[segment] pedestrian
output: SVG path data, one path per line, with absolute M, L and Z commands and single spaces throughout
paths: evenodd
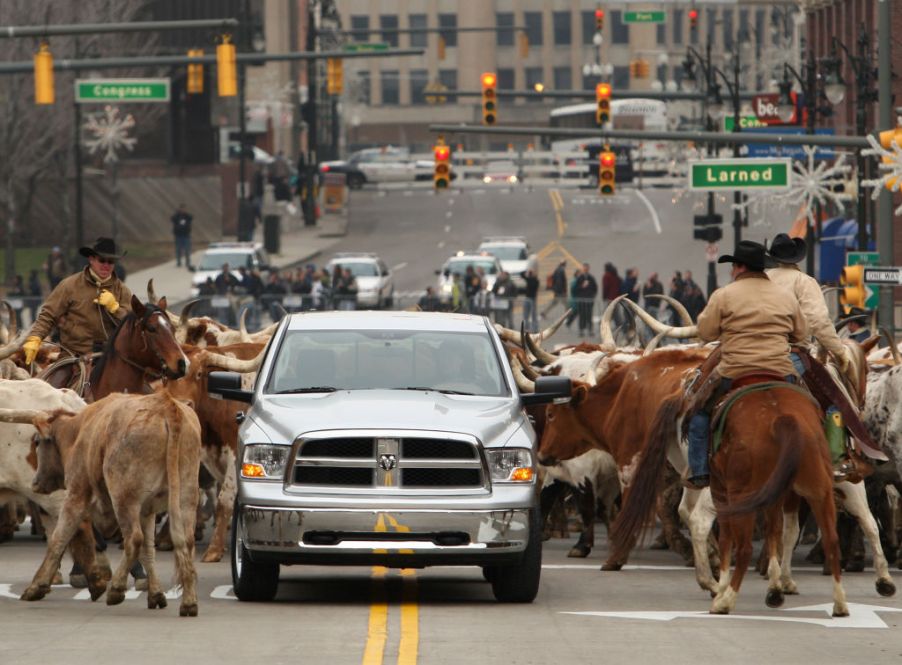
M 604 268 L 604 272 L 602 278 L 602 296 L 604 307 L 607 308 L 621 293 L 621 279 L 616 268 L 611 262 L 606 262 Z M 619 309 L 613 313 L 613 321 L 617 327 L 622 323 L 622 316 Z
M 538 332 L 537 303 L 537 295 L 539 287 L 539 281 L 534 270 L 531 268 L 522 274 L 525 282 L 522 316 L 527 332 Z
M 272 271 L 269 276 L 266 284 L 263 290 L 263 298 L 270 314 L 271 321 L 276 322 L 280 321 L 283 315 L 284 308 L 282 305 L 284 296 L 288 293 L 288 289 L 277 271 Z
M 357 285 L 356 280 L 349 268 L 342 269 L 337 266 L 338 279 L 333 278 L 333 292 L 334 296 L 338 301 L 338 309 L 348 311 L 356 309 Z
M 231 272 L 229 263 L 224 263 L 221 268 L 221 272 L 216 277 L 214 281 L 215 292 L 218 297 L 219 304 L 215 306 L 216 318 L 228 325 L 233 326 L 237 323 L 234 311 L 231 302 L 231 298 L 235 290 L 239 285 L 239 281 Z
M 271 181 L 274 187 L 274 199 L 277 201 L 287 201 L 291 199 L 291 194 L 289 186 L 290 168 L 283 151 L 279 150 L 271 166 Z
M 863 319 L 859 318 L 851 318 L 845 326 L 849 332 L 849 338 L 858 343 L 862 343 L 871 337 L 870 330 L 865 324 Z M 870 313 L 866 310 L 856 307 L 852 307 L 850 312 L 849 317 L 869 316 Z
M 431 286 L 427 286 L 424 294 L 420 298 L 418 302 L 418 306 L 421 311 L 432 312 L 440 310 L 440 303 L 439 299 L 435 294 L 433 289 Z
M 257 330 L 260 326 L 258 303 L 263 290 L 263 284 L 258 272 L 254 270 L 247 270 L 244 266 L 240 266 L 238 270 L 240 277 L 238 286 L 244 294 L 239 310 L 239 319 L 243 310 L 248 310 L 246 324 L 253 330 Z
M 568 306 L 570 312 L 565 322 L 566 326 L 569 330 L 573 322 L 579 316 L 579 309 L 575 291 L 580 276 L 582 271 L 579 265 L 575 270 L 569 286 L 569 294 Z
M 461 280 L 461 276 L 459 272 L 454 272 L 452 276 L 451 295 L 449 306 L 450 311 L 454 312 L 458 312 L 462 311 L 463 300 L 464 296 Z
M 669 296 L 685 306 L 685 284 L 681 271 L 675 271 L 670 284 Z M 680 315 L 672 305 L 668 305 L 669 319 L 670 326 L 678 326 L 681 324 Z
M 593 335 L 592 330 L 592 324 L 594 304 L 594 300 L 598 293 L 598 286 L 595 278 L 591 275 L 589 263 L 583 263 L 582 270 L 576 282 L 574 289 L 574 294 L 577 304 L 579 316 L 579 324 L 581 336 L 591 337 Z
M 661 303 L 661 299 L 650 297 L 649 296 L 663 295 L 664 291 L 662 283 L 659 280 L 657 272 L 652 272 L 642 287 L 643 308 L 658 320 Z
M 59 246 L 53 246 L 43 266 L 47 276 L 51 291 L 69 274 L 69 270 L 67 262 Z
M 475 291 L 475 305 L 474 310 L 479 314 L 485 316 L 489 316 L 489 309 L 488 305 L 489 297 L 484 267 L 477 267 L 474 285 Z
M 625 276 L 621 283 L 620 295 L 625 295 L 636 304 L 639 304 L 640 288 L 638 281 L 638 268 L 628 268 L 626 271 Z
M 193 217 L 188 211 L 185 203 L 180 203 L 176 212 L 171 216 L 172 232 L 174 237 L 176 260 L 176 266 L 180 268 L 183 256 L 188 270 L 195 269 L 191 263 L 191 237 Z
M 567 306 L 567 295 L 568 291 L 566 273 L 566 260 L 562 260 L 551 274 L 549 287 L 553 294 L 553 299 L 540 315 L 542 319 L 546 319 L 552 309 L 559 304 L 566 312 Z
M 513 328 L 512 312 L 513 301 L 516 296 L 516 288 L 507 272 L 502 270 L 496 280 L 492 290 L 492 309 L 495 322 L 505 327 L 509 328 Z

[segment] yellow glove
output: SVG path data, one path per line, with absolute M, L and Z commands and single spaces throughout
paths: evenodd
M 25 352 L 25 359 L 26 365 L 30 365 L 33 362 L 36 355 L 42 344 L 42 339 L 37 336 L 29 336 L 26 340 L 22 347 Z
M 107 290 L 102 290 L 99 296 L 93 302 L 102 306 L 111 314 L 115 314 L 119 308 L 119 304 L 112 293 Z

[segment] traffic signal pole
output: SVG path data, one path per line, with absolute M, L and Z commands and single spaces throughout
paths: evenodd
M 891 45 L 890 32 L 891 24 L 890 0 L 878 0 L 878 74 L 879 120 L 880 127 L 887 129 L 896 126 L 897 122 L 893 116 L 891 80 L 892 75 L 891 62 Z M 891 193 L 884 187 L 881 191 L 878 204 L 877 247 L 880 252 L 881 265 L 894 266 L 893 202 Z M 890 331 L 895 336 L 894 290 L 892 286 L 880 286 L 879 323 Z

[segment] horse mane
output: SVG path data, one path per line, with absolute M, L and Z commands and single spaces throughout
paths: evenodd
M 133 312 L 129 312 L 119 323 L 105 344 L 101 355 L 93 366 L 91 371 L 89 380 L 91 385 L 96 385 L 102 375 L 106 365 L 116 355 L 115 348 L 116 341 L 123 330 L 128 327 L 132 327 L 139 317 Z M 146 310 L 143 319 L 145 321 L 157 311 L 161 311 L 157 306 L 150 303 L 145 304 Z

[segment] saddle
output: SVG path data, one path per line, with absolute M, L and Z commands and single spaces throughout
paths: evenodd
M 71 356 L 62 358 L 43 370 L 35 377 L 45 381 L 54 387 L 71 389 L 84 399 L 89 386 L 89 379 L 94 361 L 102 354 L 94 353 L 82 356 Z

